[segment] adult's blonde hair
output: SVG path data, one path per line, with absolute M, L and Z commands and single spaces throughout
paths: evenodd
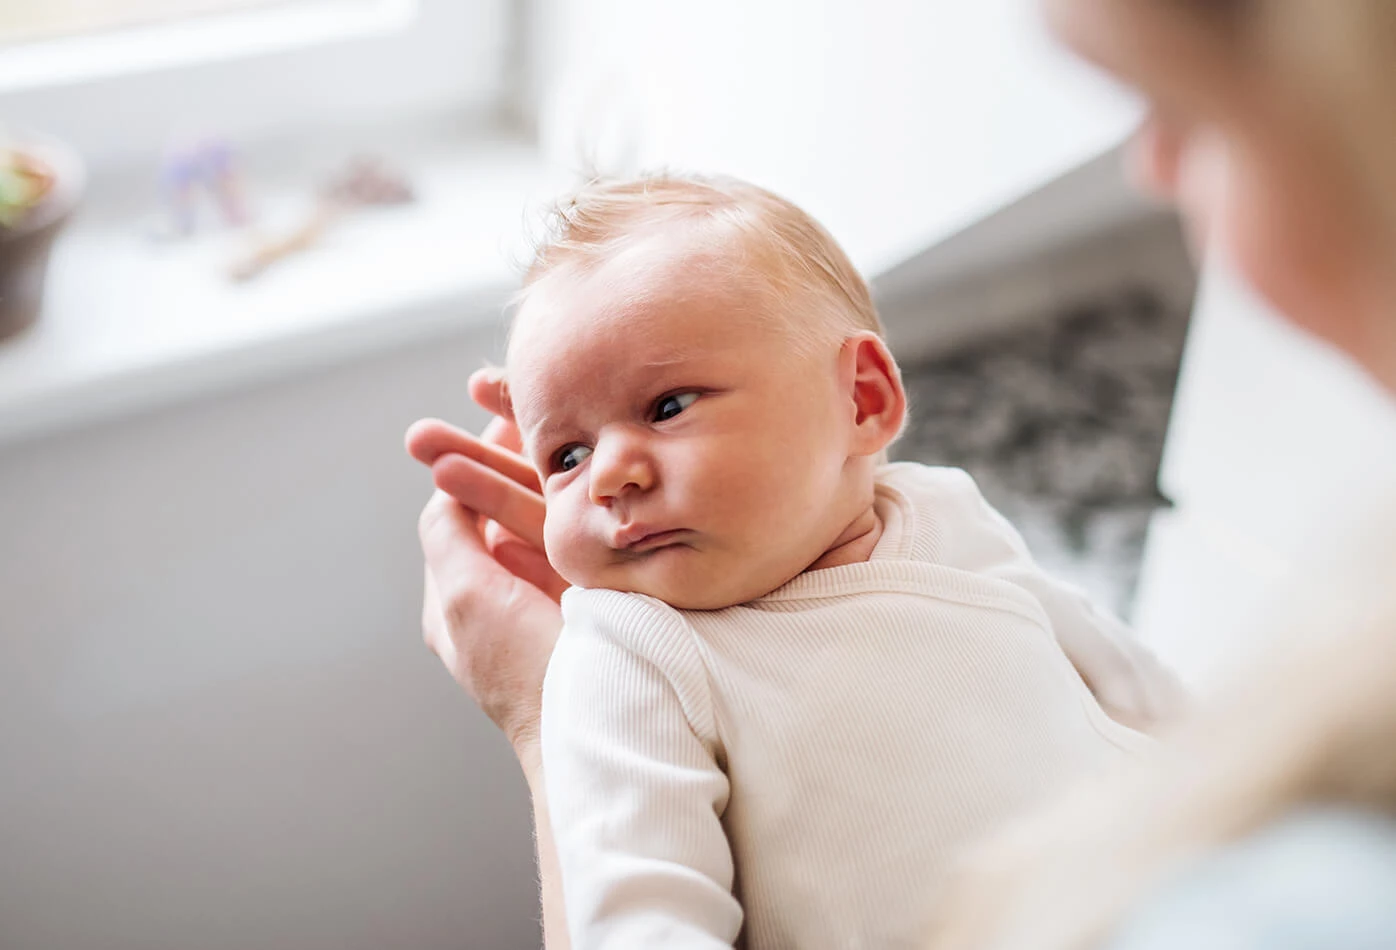
M 883 328 L 865 280 L 829 232 L 795 204 L 767 190 L 736 178 L 662 173 L 626 179 L 595 178 L 555 206 L 547 220 L 545 237 L 538 244 L 516 303 L 523 304 L 532 289 L 553 275 L 588 272 L 640 241 L 668 229 L 686 229 L 697 245 L 717 248 L 734 267 L 733 275 L 753 279 L 760 290 L 771 292 L 782 314 L 795 322 L 799 340 L 836 342 L 865 329 L 883 335 Z
M 1221 5 L 1237 7 L 1231 18 L 1243 38 L 1249 37 L 1261 53 L 1273 56 L 1275 67 L 1289 75 L 1295 87 L 1313 91 L 1312 105 L 1330 114 L 1338 146 L 1346 153 L 1353 170 L 1384 215 L 1387 230 L 1396 240 L 1396 4 L 1389 0 L 1229 0 Z
M 1393 105 L 1396 101 L 1396 3 L 1391 0 L 1102 0 L 1107 4 L 1129 8 L 1147 8 L 1182 16 L 1207 35 L 1239 66 L 1260 69 L 1284 83 L 1289 108 L 1314 110 L 1327 118 L 1327 129 L 1375 208 L 1382 212 L 1384 229 L 1396 240 L 1396 123 L 1393 119 Z M 1074 0 L 1053 0 L 1052 7 L 1069 7 Z

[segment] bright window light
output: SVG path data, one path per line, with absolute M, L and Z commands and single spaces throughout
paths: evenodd
M 15 0 L 0 7 L 0 47 L 77 34 L 84 34 L 226 12 L 289 5 L 298 0 Z

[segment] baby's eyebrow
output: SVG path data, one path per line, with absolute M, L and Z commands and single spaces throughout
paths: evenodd
M 546 419 L 541 421 L 525 433 L 525 440 L 538 444 L 544 444 L 553 439 L 557 438 L 557 434 L 562 430 L 563 426 L 551 423 Z
M 563 442 L 571 441 L 579 437 L 581 423 L 571 411 L 571 407 L 564 406 L 553 412 L 547 412 L 540 399 L 535 398 L 528 403 L 528 411 L 522 419 L 516 415 L 516 420 L 523 438 L 525 452 L 546 451 Z
M 540 405 L 543 401 L 540 393 L 533 388 L 523 390 L 522 399 L 518 387 L 510 388 L 510 405 L 515 423 L 522 431 L 528 428 L 545 424 L 547 419 L 546 406 Z M 537 419 L 530 427 L 530 418 Z
M 531 425 L 520 424 L 520 431 L 524 444 L 525 452 L 543 448 L 560 437 L 562 430 L 566 428 L 561 422 L 544 415 Z
M 523 399 L 519 399 L 516 391 L 511 390 L 515 420 L 529 445 L 543 445 L 565 439 L 576 424 L 565 416 L 566 408 L 556 413 L 549 413 L 542 393 L 530 387 Z M 625 368 L 631 372 L 615 374 L 627 380 L 626 387 L 648 397 L 659 395 L 648 391 L 662 381 L 658 378 L 671 368 L 692 362 L 701 352 L 686 350 L 659 354 L 629 363 Z
M 648 359 L 638 365 L 648 368 L 659 369 L 681 364 L 691 361 L 693 355 L 684 353 L 665 358 Z

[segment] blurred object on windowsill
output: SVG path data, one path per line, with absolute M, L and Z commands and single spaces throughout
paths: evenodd
M 254 278 L 275 264 L 315 245 L 327 230 L 345 215 L 358 209 L 408 204 L 415 200 L 414 191 L 404 175 L 373 157 L 357 157 L 351 161 L 343 173 L 335 177 L 322 189 L 316 202 L 301 224 L 282 236 L 261 239 L 253 249 L 229 268 L 229 277 L 240 282 Z
M 200 229 L 200 206 L 205 198 L 210 198 L 217 211 L 220 224 L 230 229 L 246 225 L 250 219 L 243 180 L 239 170 L 235 149 L 226 138 L 207 137 L 178 144 L 168 149 L 162 159 L 159 171 L 159 188 L 165 218 L 156 229 L 155 236 L 162 239 L 190 237 Z

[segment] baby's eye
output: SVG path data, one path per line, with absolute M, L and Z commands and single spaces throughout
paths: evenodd
M 686 392 L 663 397 L 655 406 L 654 421 L 663 421 L 678 415 L 694 403 L 700 394 L 694 392 Z
M 554 459 L 555 468 L 560 471 L 568 471 L 580 465 L 593 451 L 589 446 L 574 444 L 565 447 L 555 454 Z

